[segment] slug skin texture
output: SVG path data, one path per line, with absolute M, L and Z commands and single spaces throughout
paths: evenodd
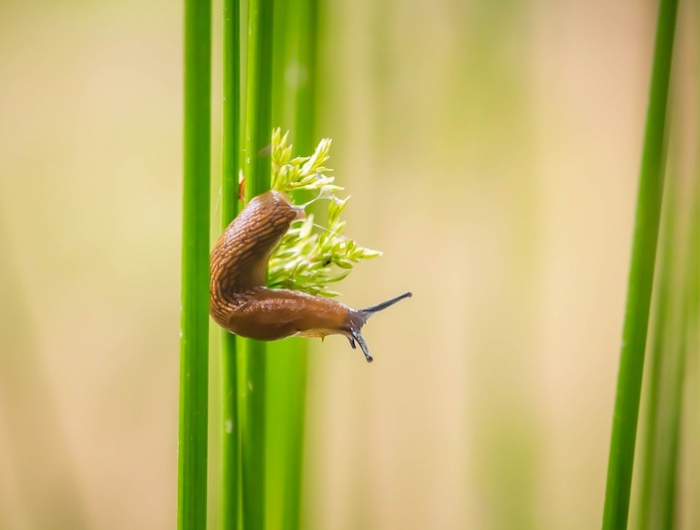
M 363 326 L 369 317 L 403 299 L 412 295 L 408 292 L 366 309 L 356 310 L 330 299 L 287 289 L 269 289 L 264 285 L 268 262 L 274 248 L 293 222 L 306 217 L 303 208 L 292 205 L 283 192 L 269 191 L 252 199 L 221 235 L 211 253 L 210 270 L 210 313 L 215 322 L 232 333 L 248 338 L 265 341 L 276 340 L 292 336 L 319 337 L 334 334 L 345 335 L 354 349 L 359 344 L 368 362 L 373 361 L 361 332 Z

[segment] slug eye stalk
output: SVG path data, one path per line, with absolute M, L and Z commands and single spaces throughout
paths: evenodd
M 413 297 L 411 292 L 406 292 L 397 296 L 377 304 L 361 310 L 359 311 L 366 314 L 366 319 L 375 314 L 387 308 L 404 299 Z
M 375 305 L 359 310 L 350 309 L 350 332 L 348 339 L 352 348 L 356 350 L 356 343 L 359 344 L 362 351 L 368 363 L 372 362 L 373 358 L 361 332 L 362 327 L 371 316 L 388 308 L 400 301 L 404 299 L 412 297 L 412 292 L 406 292 L 402 294 Z

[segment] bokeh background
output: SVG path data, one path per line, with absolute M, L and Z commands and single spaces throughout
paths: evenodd
M 655 2 L 568 1 L 333 0 L 323 6 L 318 136 L 333 137 L 332 166 L 353 197 L 348 208 L 348 234 L 385 256 L 360 266 L 342 286 L 344 303 L 360 308 L 410 289 L 415 297 L 372 320 L 365 333 L 377 360 L 370 366 L 340 337 L 314 342 L 310 360 L 304 527 L 315 529 L 589 529 L 600 525 L 636 189 L 656 12 Z M 175 527 L 178 382 L 182 127 L 182 5 L 165 0 L 37 1 L 0 1 L 0 528 L 166 529 Z M 688 2 L 681 8 L 677 59 L 679 123 L 694 109 L 683 80 L 697 78 L 697 13 Z M 214 52 L 214 174 L 220 159 L 220 51 Z M 216 3 L 215 46 L 220 38 L 220 5 Z M 212 383 L 217 382 L 217 358 L 212 356 Z M 213 213 L 219 214 L 216 189 L 212 192 Z

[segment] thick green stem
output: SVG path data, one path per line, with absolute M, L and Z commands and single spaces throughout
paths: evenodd
M 178 471 L 178 529 L 206 529 L 207 500 L 208 359 L 209 293 L 210 109 L 211 45 L 211 5 L 209 0 L 185 0 L 184 71 L 184 166 L 181 337 L 180 393 Z
M 248 200 L 269 189 L 271 172 L 269 145 L 271 140 L 273 19 L 274 0 L 249 0 L 248 21 L 248 51 L 246 104 L 246 133 L 245 154 L 246 196 Z M 243 526 L 247 530 L 263 530 L 265 526 L 265 401 L 266 349 L 264 343 L 245 339 L 243 343 L 243 353 L 245 381 L 240 394 L 243 400 L 241 431 L 242 445 Z
M 289 438 L 287 469 L 287 486 L 284 494 L 282 517 L 283 528 L 287 530 L 297 530 L 301 524 L 301 514 L 303 483 L 304 445 L 306 417 L 306 402 L 308 362 L 308 343 L 297 343 L 297 350 L 292 362 L 287 376 L 292 390 L 290 403 Z M 295 141 L 298 153 L 311 153 L 314 149 L 314 136 L 316 117 L 317 61 L 319 0 L 301 0 L 298 6 L 297 28 L 298 42 L 298 64 L 299 78 L 296 86 L 295 103 Z
M 238 213 L 238 186 L 240 135 L 240 9 L 239 0 L 224 0 L 223 93 L 223 146 L 221 218 L 222 229 L 225 229 Z M 238 378 L 236 337 L 222 329 L 221 336 L 222 425 L 222 444 L 221 529 L 226 530 L 233 530 L 237 528 L 239 516 L 240 448 L 238 403 Z
M 677 7 L 677 0 L 661 0 L 659 12 L 641 169 L 623 335 L 609 459 L 603 525 L 606 530 L 626 528 L 627 524 L 637 425 L 650 304 L 654 272 L 660 213 L 663 193 L 666 114 Z

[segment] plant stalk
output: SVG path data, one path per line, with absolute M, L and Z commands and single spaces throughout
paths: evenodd
M 317 65 L 319 30 L 318 26 L 319 10 L 318 0 L 300 0 L 297 5 L 298 13 L 297 22 L 298 48 L 297 67 L 300 73 L 295 88 L 294 129 L 298 153 L 311 153 L 314 149 L 314 137 L 316 121 Z M 297 351 L 292 360 L 287 377 L 291 387 L 290 419 L 288 436 L 289 442 L 287 468 L 287 485 L 283 501 L 282 518 L 283 528 L 287 530 L 298 530 L 301 525 L 301 515 L 303 486 L 304 452 L 308 363 L 308 343 L 296 341 Z
M 248 61 L 247 66 L 245 168 L 246 181 L 245 185 L 246 199 L 249 200 L 269 189 L 271 168 L 269 148 L 271 138 L 273 34 L 273 22 L 274 0 L 248 0 Z M 251 340 L 242 340 L 243 354 L 244 384 L 239 395 L 243 398 L 241 433 L 243 527 L 247 530 L 263 530 L 265 526 L 265 464 L 266 440 L 265 433 L 266 409 L 265 405 L 266 357 L 265 343 Z
M 221 219 L 222 230 L 225 230 L 238 213 L 239 191 L 238 187 L 240 136 L 240 55 L 240 9 L 239 0 L 224 0 L 223 63 L 223 145 Z M 225 330 L 221 330 L 222 438 L 221 529 L 226 530 L 234 530 L 238 527 L 240 502 L 240 443 L 238 403 L 238 364 L 236 342 L 236 337 Z
M 664 174 L 666 114 L 676 20 L 677 0 L 660 0 L 656 38 L 642 159 L 625 315 L 608 468 L 603 523 L 603 530 L 623 529 L 627 527 L 630 493 L 646 342 L 663 190 Z
M 178 528 L 182 530 L 202 530 L 206 529 L 207 503 L 208 377 L 209 279 L 210 150 L 211 26 L 211 5 L 209 0 L 185 0 L 184 30 L 184 163 L 181 332 L 179 436 L 178 461 Z

